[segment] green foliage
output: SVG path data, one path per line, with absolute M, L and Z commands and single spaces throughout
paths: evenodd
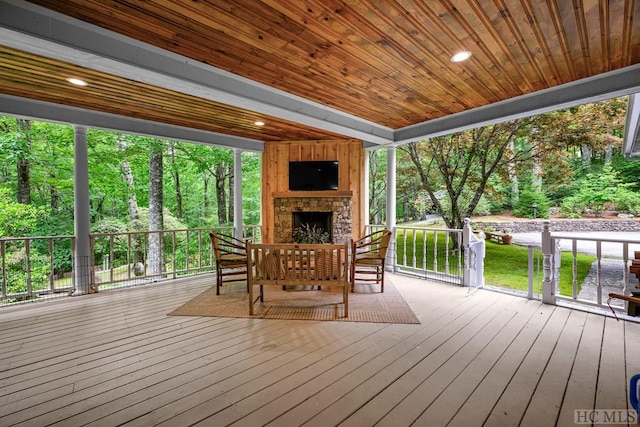
M 616 170 L 620 179 L 624 182 L 630 184 L 628 189 L 636 192 L 640 192 L 640 181 L 638 178 L 640 175 L 640 162 L 636 161 L 630 160 L 619 154 L 614 156 L 613 156 L 611 164 L 614 170 Z
M 582 216 L 586 209 L 586 204 L 577 196 L 571 196 L 564 199 L 560 207 L 560 213 L 568 218 L 576 219 Z
M 94 262 L 98 265 L 102 264 L 105 258 L 110 259 L 112 247 L 113 247 L 113 255 L 114 259 L 125 257 L 127 255 L 129 242 L 127 235 L 117 235 L 112 240 L 110 236 L 96 236 L 94 239 Z M 129 231 L 126 223 L 118 218 L 109 217 L 100 220 L 92 226 L 92 233 L 99 234 L 105 234 L 124 233 Z
M 565 215 L 571 218 L 578 217 L 588 210 L 592 212 L 597 216 L 602 216 L 606 209 L 613 208 L 617 206 L 638 211 L 640 202 L 637 194 L 628 188 L 631 184 L 622 182 L 618 177 L 617 173 L 610 164 L 605 164 L 601 171 L 588 173 L 577 185 L 578 192 L 572 196 L 565 198 L 561 206 L 561 212 Z
M 614 204 L 614 209 L 618 211 L 632 214 L 636 215 L 640 214 L 640 196 L 638 193 L 624 189 L 619 189 L 616 193 Z
M 19 203 L 12 200 L 11 193 L 7 188 L 0 188 L 0 236 L 8 237 L 15 237 L 30 236 L 35 228 L 39 220 L 46 216 L 45 209 Z
M 548 218 L 549 214 L 550 202 L 544 194 L 540 192 L 535 192 L 532 188 L 527 188 L 521 192 L 518 202 L 513 212 L 515 216 L 525 218 L 533 218 L 533 204 L 536 203 L 536 218 Z

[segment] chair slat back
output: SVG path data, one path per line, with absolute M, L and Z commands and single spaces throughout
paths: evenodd
M 239 254 L 246 255 L 246 242 L 243 241 L 228 235 L 223 234 L 212 231 L 210 232 L 210 236 L 214 251 L 214 256 L 218 259 L 227 254 Z

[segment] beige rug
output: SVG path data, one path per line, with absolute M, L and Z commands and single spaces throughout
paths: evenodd
M 383 323 L 416 324 L 420 322 L 390 280 L 385 279 L 385 293 L 379 293 L 379 285 L 363 284 L 356 284 L 356 293 L 349 293 L 349 318 L 344 317 L 341 288 L 314 290 L 297 288 L 284 291 L 279 287 L 271 286 L 265 287 L 265 303 L 255 302 L 254 307 L 254 316 L 249 316 L 248 297 L 245 283 L 225 284 L 221 290 L 221 295 L 215 296 L 215 285 L 173 311 L 168 315 L 279 319 L 300 320 L 324 320 Z M 259 295 L 257 286 L 253 296 Z

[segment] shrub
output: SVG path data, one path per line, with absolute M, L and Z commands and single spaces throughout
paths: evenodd
M 522 191 L 514 210 L 514 214 L 516 217 L 529 218 L 533 218 L 533 203 L 536 203 L 536 218 L 549 218 L 549 210 L 551 203 L 544 193 L 534 191 L 530 188 Z

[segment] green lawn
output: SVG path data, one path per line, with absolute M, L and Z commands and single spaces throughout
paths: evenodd
M 528 287 L 528 249 L 522 246 L 514 245 L 505 245 L 492 241 L 487 241 L 484 270 L 485 284 L 510 289 L 526 292 Z M 436 250 L 439 256 L 438 269 L 442 273 L 444 266 L 442 258 L 447 251 L 445 232 L 429 230 L 406 230 L 404 234 L 398 234 L 396 244 L 396 254 L 399 265 L 405 261 L 408 266 L 413 266 L 413 259 L 415 255 L 415 266 L 421 269 L 424 259 L 424 243 L 426 240 L 427 263 L 427 269 L 433 269 L 433 254 Z M 572 287 L 572 257 L 570 252 L 564 252 L 561 259 L 560 278 L 559 286 L 561 295 L 571 296 Z M 578 254 L 577 259 L 577 274 L 578 292 L 581 283 L 583 282 L 596 258 L 588 255 Z M 540 250 L 536 256 L 536 267 L 534 279 L 534 288 L 540 288 L 542 279 L 542 266 Z M 452 251 L 454 244 L 450 239 L 449 244 L 449 264 L 453 266 L 457 265 L 457 251 Z M 434 240 L 437 235 L 437 245 L 434 246 Z
M 485 284 L 500 287 L 522 291 L 526 291 L 528 286 L 528 249 L 522 246 L 514 245 L 504 245 L 489 240 L 486 244 L 485 271 L 484 269 Z M 562 252 L 561 259 L 559 290 L 561 295 L 571 296 L 573 275 L 572 256 L 570 252 Z M 577 273 L 578 293 L 582 284 L 596 258 L 588 255 L 577 254 Z M 533 287 L 538 287 L 542 280 L 542 261 L 536 258 L 536 274 Z M 538 257 L 541 255 L 538 250 Z

